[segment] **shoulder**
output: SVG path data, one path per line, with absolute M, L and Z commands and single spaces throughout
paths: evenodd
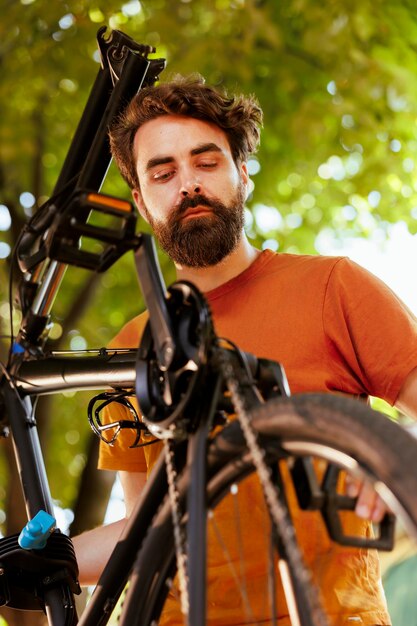
M 149 317 L 147 312 L 143 312 L 126 323 L 118 333 L 111 341 L 109 345 L 110 348 L 135 348 L 138 344 Z
M 313 281 L 314 285 L 320 284 L 329 290 L 336 289 L 358 290 L 367 289 L 389 293 L 393 293 L 386 284 L 374 274 L 346 256 L 312 255 L 305 254 L 277 253 L 268 251 L 262 270 L 263 275 L 278 275 L 287 276 L 288 280 L 297 281 L 307 286 Z
M 301 267 L 303 266 L 317 268 L 327 266 L 332 266 L 336 264 L 340 261 L 348 258 L 344 256 L 332 256 L 317 254 L 306 254 L 283 252 L 272 252 L 271 250 L 267 250 L 262 253 L 266 261 L 273 267 Z
M 267 258 L 267 262 L 265 266 L 266 271 L 287 273 L 293 275 L 307 275 L 312 276 L 316 275 L 318 278 L 326 280 L 333 272 L 336 267 L 340 265 L 349 264 L 349 260 L 347 257 L 318 255 L 282 253 L 271 253 Z
M 390 287 L 373 273 L 346 256 L 308 255 L 281 253 L 277 253 L 270 256 L 268 266 L 270 275 L 285 277 L 287 282 L 294 284 L 302 285 L 307 292 L 313 291 L 316 297 L 322 294 L 325 302 L 334 302 L 344 300 L 348 303 L 359 302 L 367 300 L 371 297 L 380 298 L 390 301 L 399 301 L 397 296 Z
M 330 277 L 332 283 L 336 284 L 340 289 L 354 290 L 358 293 L 363 293 L 368 296 L 377 293 L 383 294 L 389 297 L 396 296 L 388 285 L 382 280 L 369 270 L 347 257 L 336 257 L 337 261 L 333 266 Z
M 346 256 L 276 254 L 276 267 L 287 267 L 289 270 L 318 276 L 330 283 L 355 287 L 372 283 L 375 288 L 389 289 L 384 282 L 375 275 L 365 268 Z
M 355 309 L 363 314 L 368 312 L 369 318 L 373 320 L 382 319 L 385 325 L 389 318 L 399 324 L 403 321 L 407 324 L 411 324 L 416 329 L 416 317 L 407 306 L 388 284 L 369 270 L 346 257 L 341 257 L 334 266 L 328 281 L 326 291 L 326 298 L 327 306 L 341 306 L 352 313 Z

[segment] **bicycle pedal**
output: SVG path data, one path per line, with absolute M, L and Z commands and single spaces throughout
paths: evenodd
M 290 470 L 299 506 L 302 510 L 319 511 L 323 518 L 328 533 L 331 539 L 340 545 L 388 551 L 392 550 L 394 545 L 395 525 L 395 516 L 387 512 L 379 525 L 379 534 L 374 537 L 369 537 L 349 535 L 344 532 L 340 513 L 344 511 L 354 511 L 356 506 L 356 499 L 337 492 L 337 485 L 341 469 L 330 464 L 320 485 L 310 456 L 296 459 Z
M 379 534 L 374 537 L 369 537 L 349 535 L 344 532 L 342 522 L 340 516 L 340 512 L 345 511 L 354 511 L 356 506 L 357 499 L 338 493 L 336 489 L 339 476 L 341 472 L 340 468 L 333 466 L 329 466 L 324 477 L 322 487 L 325 497 L 325 501 L 321 511 L 328 533 L 332 540 L 342 545 L 346 546 L 387 551 L 391 551 L 394 547 L 395 525 L 395 516 L 390 513 L 386 513 L 379 524 Z
M 47 256 L 62 263 L 102 272 L 106 270 L 128 250 L 136 249 L 140 239 L 135 235 L 136 215 L 132 203 L 115 197 L 87 190 L 82 190 L 73 194 L 64 207 L 56 216 L 55 223 L 51 228 L 46 242 Z

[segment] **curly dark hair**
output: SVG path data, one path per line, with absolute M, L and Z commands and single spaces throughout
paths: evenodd
M 139 127 L 148 121 L 164 115 L 182 115 L 213 123 L 224 131 L 228 139 L 234 161 L 239 164 L 247 160 L 248 156 L 256 151 L 259 143 L 262 111 L 255 97 L 238 95 L 230 96 L 206 85 L 203 78 L 197 75 L 186 77 L 177 77 L 169 82 L 142 89 L 131 101 L 123 113 L 111 127 L 109 135 L 112 155 L 123 177 L 131 188 L 139 189 L 139 185 L 133 148 L 135 134 Z

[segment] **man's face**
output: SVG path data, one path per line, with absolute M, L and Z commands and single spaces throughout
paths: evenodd
M 248 179 L 246 165 L 236 166 L 225 133 L 213 124 L 187 117 L 166 115 L 145 123 L 136 133 L 134 145 L 140 189 L 133 191 L 133 196 L 141 214 L 150 224 L 162 247 L 177 264 L 190 267 L 207 267 L 215 265 L 234 250 L 242 235 L 243 223 L 243 211 Z

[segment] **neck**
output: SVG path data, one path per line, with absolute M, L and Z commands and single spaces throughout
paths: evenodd
M 260 253 L 260 251 L 254 248 L 248 241 L 245 234 L 243 233 L 238 245 L 234 251 L 215 266 L 199 269 L 176 265 L 177 274 L 178 280 L 186 280 L 193 283 L 203 292 L 207 292 L 225 283 L 241 273 L 250 266 Z

